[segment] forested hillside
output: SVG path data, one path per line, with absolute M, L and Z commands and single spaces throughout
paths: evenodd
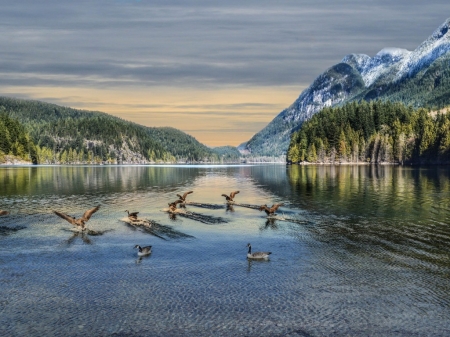
M 0 163 L 3 163 L 7 161 L 7 156 L 24 161 L 30 161 L 36 164 L 38 161 L 36 149 L 35 145 L 23 126 L 16 120 L 10 117 L 5 113 L 0 111 Z
M 151 128 L 117 118 L 101 112 L 93 112 L 69 108 L 43 102 L 0 97 L 0 108 L 4 115 L 20 121 L 28 133 L 31 140 L 36 144 L 37 162 L 42 163 L 141 163 L 164 162 L 219 162 L 219 155 L 204 145 L 200 143 L 193 137 L 173 128 Z
M 401 163 L 450 163 L 450 112 L 433 114 L 422 108 L 415 110 L 400 103 L 376 101 L 369 102 L 361 101 L 360 103 L 352 102 L 341 107 L 325 108 L 303 124 L 301 129 L 292 135 L 288 153 L 288 161 L 295 163 L 304 161 L 313 163 L 340 162 Z

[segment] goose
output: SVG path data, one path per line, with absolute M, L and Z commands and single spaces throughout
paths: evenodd
M 193 191 L 189 191 L 183 194 L 184 195 L 177 194 L 177 196 L 179 197 L 179 201 L 180 200 L 184 203 L 186 200 L 187 195 L 193 193 Z
M 177 209 L 177 204 L 181 203 L 183 202 L 179 199 L 173 202 L 168 204 L 169 206 L 169 211 L 171 212 L 175 212 Z
M 95 212 L 97 212 L 100 207 L 100 205 L 98 205 L 98 206 L 86 211 L 81 218 L 76 219 L 75 217 L 72 217 L 68 215 L 57 211 L 53 211 L 53 213 L 64 219 L 73 225 L 77 227 L 77 229 L 82 231 L 86 230 L 85 224 Z
M 0 216 L 7 215 L 9 214 L 9 212 L 5 210 L 0 210 Z
M 274 215 L 276 210 L 281 206 L 283 206 L 282 202 L 277 204 L 273 204 L 271 208 L 268 208 L 266 204 L 265 205 L 261 205 L 259 209 L 260 211 L 264 210 L 268 216 L 270 216 Z
M 233 191 L 235 192 L 231 192 L 229 196 L 225 194 L 220 195 L 224 197 L 225 197 L 227 202 L 234 202 L 234 200 L 233 200 L 235 196 L 235 195 L 239 193 L 239 191 Z
M 139 212 L 133 212 L 131 213 L 127 210 L 124 211 L 128 213 L 128 218 L 131 220 L 137 220 L 137 214 L 138 216 Z
M 152 246 L 148 246 L 142 247 L 139 245 L 135 245 L 134 249 L 135 248 L 138 248 L 138 256 L 143 256 L 151 254 L 152 250 Z
M 248 249 L 247 258 L 250 259 L 268 259 L 270 254 L 272 254 L 272 252 L 256 252 L 252 253 L 251 250 L 251 245 L 249 242 L 247 245 Z

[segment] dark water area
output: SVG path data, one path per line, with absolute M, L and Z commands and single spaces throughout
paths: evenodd
M 0 336 L 357 336 L 449 336 L 450 329 L 450 167 L 419 168 L 384 166 L 315 166 L 251 165 L 245 166 L 96 166 L 0 167 L 0 209 L 9 210 L 9 215 L 0 217 Z M 224 205 L 226 199 L 220 195 L 239 190 L 235 202 L 248 205 L 283 203 L 274 219 L 268 219 L 265 213 L 248 207 L 202 208 L 187 204 L 185 210 L 213 218 L 224 218 L 227 222 L 212 225 L 181 216 L 171 216 L 164 210 L 181 194 L 190 190 L 187 200 L 199 204 Z M 121 221 L 126 215 L 125 210 L 138 211 L 140 217 L 153 221 L 174 235 L 161 237 Z M 53 214 L 54 209 L 78 217 L 97 204 L 101 209 L 86 223 L 92 234 L 73 232 L 71 224 Z M 272 251 L 269 261 L 248 261 L 246 257 L 248 241 L 255 250 Z M 138 258 L 135 244 L 154 246 L 151 256 Z

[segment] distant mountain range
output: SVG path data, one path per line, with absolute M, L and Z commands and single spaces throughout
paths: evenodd
M 363 54 L 351 54 L 344 57 L 341 62 L 331 67 L 318 77 L 299 97 L 291 106 L 284 110 L 262 130 L 253 136 L 250 140 L 239 147 L 241 152 L 264 156 L 269 155 L 277 156 L 286 154 L 289 144 L 291 134 L 300 128 L 302 123 L 324 108 L 343 104 L 351 101 L 370 100 L 387 100 L 399 102 L 417 107 L 441 108 L 450 105 L 450 17 L 427 39 L 413 51 L 396 48 L 384 48 L 372 58 Z
M 69 164 L 86 162 L 93 163 L 148 163 L 163 162 L 167 163 L 182 162 L 238 162 L 240 155 L 236 148 L 228 147 L 221 147 L 212 149 L 200 143 L 193 137 L 179 130 L 168 127 L 148 127 L 134 123 L 100 112 L 80 110 L 38 101 L 4 97 L 0 97 L 0 114 L 4 114 L 20 122 L 24 127 L 37 150 L 38 162 L 42 164 L 59 163 Z M 10 137 L 2 134 L 0 128 L 0 138 Z M 0 142 L 0 153 L 2 148 Z

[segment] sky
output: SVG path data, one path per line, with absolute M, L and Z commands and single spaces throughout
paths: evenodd
M 208 146 L 238 145 L 246 141 L 263 128 L 284 109 L 290 106 L 316 77 L 351 53 L 374 55 L 386 46 L 413 50 L 450 16 L 449 0 L 247 0 L 192 0 L 159 1 L 147 0 L 20 0 L 10 1 L 0 0 L 0 96 L 39 100 L 80 109 L 101 111 L 147 126 L 169 126 L 182 130 Z

